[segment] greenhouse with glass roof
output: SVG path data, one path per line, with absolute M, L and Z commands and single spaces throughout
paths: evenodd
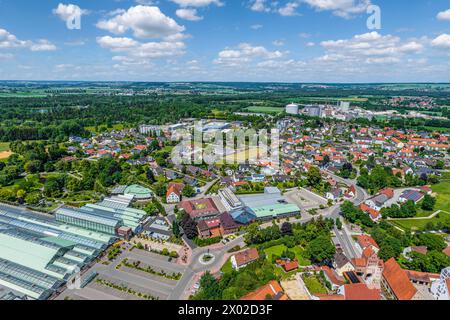
M 62 222 L 36 214 L 28 210 L 0 204 L 0 286 L 8 288 L 16 293 L 35 299 L 47 299 L 73 275 L 76 271 L 81 269 L 94 259 L 111 244 L 116 240 L 115 236 L 72 226 Z

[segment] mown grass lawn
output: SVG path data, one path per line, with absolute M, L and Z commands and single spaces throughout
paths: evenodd
M 305 284 L 308 289 L 308 290 L 312 295 L 317 294 L 327 294 L 328 291 L 327 290 L 325 286 L 323 285 L 322 284 L 316 276 L 305 276 L 303 279 Z
M 232 264 L 230 259 L 228 259 L 226 263 L 222 266 L 221 271 L 222 272 L 225 274 L 227 273 L 231 273 L 233 271 Z
M 403 229 L 419 230 L 424 228 L 427 224 L 427 223 L 431 222 L 434 224 L 440 221 L 443 222 L 450 221 L 450 214 L 443 212 L 442 211 L 439 215 L 431 219 L 398 219 L 388 221 L 399 227 Z
M 264 251 L 268 260 L 272 262 L 272 255 L 281 256 L 283 252 L 287 249 L 289 249 L 284 245 L 278 245 L 265 249 Z M 288 250 L 294 253 L 299 264 L 299 265 L 304 266 L 310 265 L 311 263 L 309 260 L 303 257 L 303 249 L 297 246 Z

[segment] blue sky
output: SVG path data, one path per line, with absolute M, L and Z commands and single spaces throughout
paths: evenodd
M 183 0 L 82 0 L 66 2 L 46 0 L 0 0 L 0 79 L 9 80 L 116 80 L 139 81 L 268 81 L 291 82 L 450 82 L 450 2 L 446 0 Z M 381 11 L 381 29 L 369 29 L 366 22 L 370 15 L 366 11 L 369 5 L 377 5 Z M 66 22 L 76 16 L 81 16 L 81 29 L 68 28 Z

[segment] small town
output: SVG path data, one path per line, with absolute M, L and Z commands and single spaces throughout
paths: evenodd
M 38 173 L 36 160 L 27 163 L 17 185 L 24 188 L 8 195 L 9 188 L 0 189 L 3 203 L 0 207 L 3 273 L 13 276 L 12 271 L 36 277 L 26 282 L 9 277 L 4 280 L 7 296 L 38 299 L 173 299 L 316 300 L 449 300 L 450 267 L 449 164 L 450 134 L 349 124 L 324 117 L 298 119 L 299 105 L 288 104 L 283 117 L 274 123 L 280 134 L 281 165 L 276 166 L 250 149 L 230 150 L 225 156 L 238 158 L 238 164 L 186 165 L 172 163 L 170 154 L 178 142 L 177 129 L 194 130 L 196 120 L 202 123 L 204 132 L 225 134 L 231 131 L 248 129 L 241 121 L 229 122 L 190 118 L 168 125 L 141 125 L 137 128 L 107 130 L 87 138 L 72 136 L 57 150 L 49 150 L 59 158 L 50 173 Z M 45 152 L 37 144 L 11 144 L 11 149 L 17 154 Z M 83 289 L 71 290 L 71 281 L 78 281 Z M 11 155 L 7 166 L 21 160 L 15 155 Z M 6 254 L 6 243 L 18 251 Z M 193 148 L 183 148 L 182 153 L 194 154 Z M 46 283 L 37 282 L 41 274 L 46 274 Z M 249 154 L 256 154 L 256 161 L 248 161 Z M 99 180 L 90 181 L 91 174 L 100 176 Z M 94 183 L 92 191 L 88 191 L 88 183 Z M 80 278 L 70 278 L 77 271 Z M 210 291 L 221 296 L 208 296 Z M 52 235 L 43 239 L 39 234 Z M 256 280 L 253 273 L 262 274 Z

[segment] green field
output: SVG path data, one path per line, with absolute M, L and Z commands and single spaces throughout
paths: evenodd
M 391 223 L 403 229 L 420 230 L 426 227 L 427 223 L 431 222 L 434 224 L 440 221 L 441 222 L 445 223 L 450 221 L 450 214 L 443 212 L 442 211 L 439 215 L 431 219 L 402 219 L 390 220 Z
M 432 187 L 433 192 L 437 194 L 435 209 L 431 212 L 429 211 L 425 211 L 420 208 L 418 210 L 416 217 L 422 217 L 425 219 L 397 219 L 391 220 L 391 224 L 392 223 L 399 227 L 403 229 L 407 228 L 416 229 L 420 229 L 426 226 L 427 223 L 431 222 L 436 223 L 440 221 L 442 222 L 446 221 L 450 219 L 450 182 L 443 182 Z M 425 218 L 440 210 L 443 210 L 438 216 L 431 219 L 427 219 Z
M 277 245 L 264 250 L 265 253 L 268 260 L 271 261 L 273 255 L 279 256 L 283 255 L 281 254 L 288 248 L 284 245 Z M 304 258 L 302 254 L 303 253 L 303 249 L 297 246 L 288 250 L 294 253 L 299 264 L 299 265 L 303 266 L 307 266 L 311 264 L 309 260 Z
M 256 113 L 261 113 L 274 114 L 284 112 L 285 109 L 283 108 L 272 107 L 256 106 L 252 106 L 254 107 L 249 107 L 244 111 Z

